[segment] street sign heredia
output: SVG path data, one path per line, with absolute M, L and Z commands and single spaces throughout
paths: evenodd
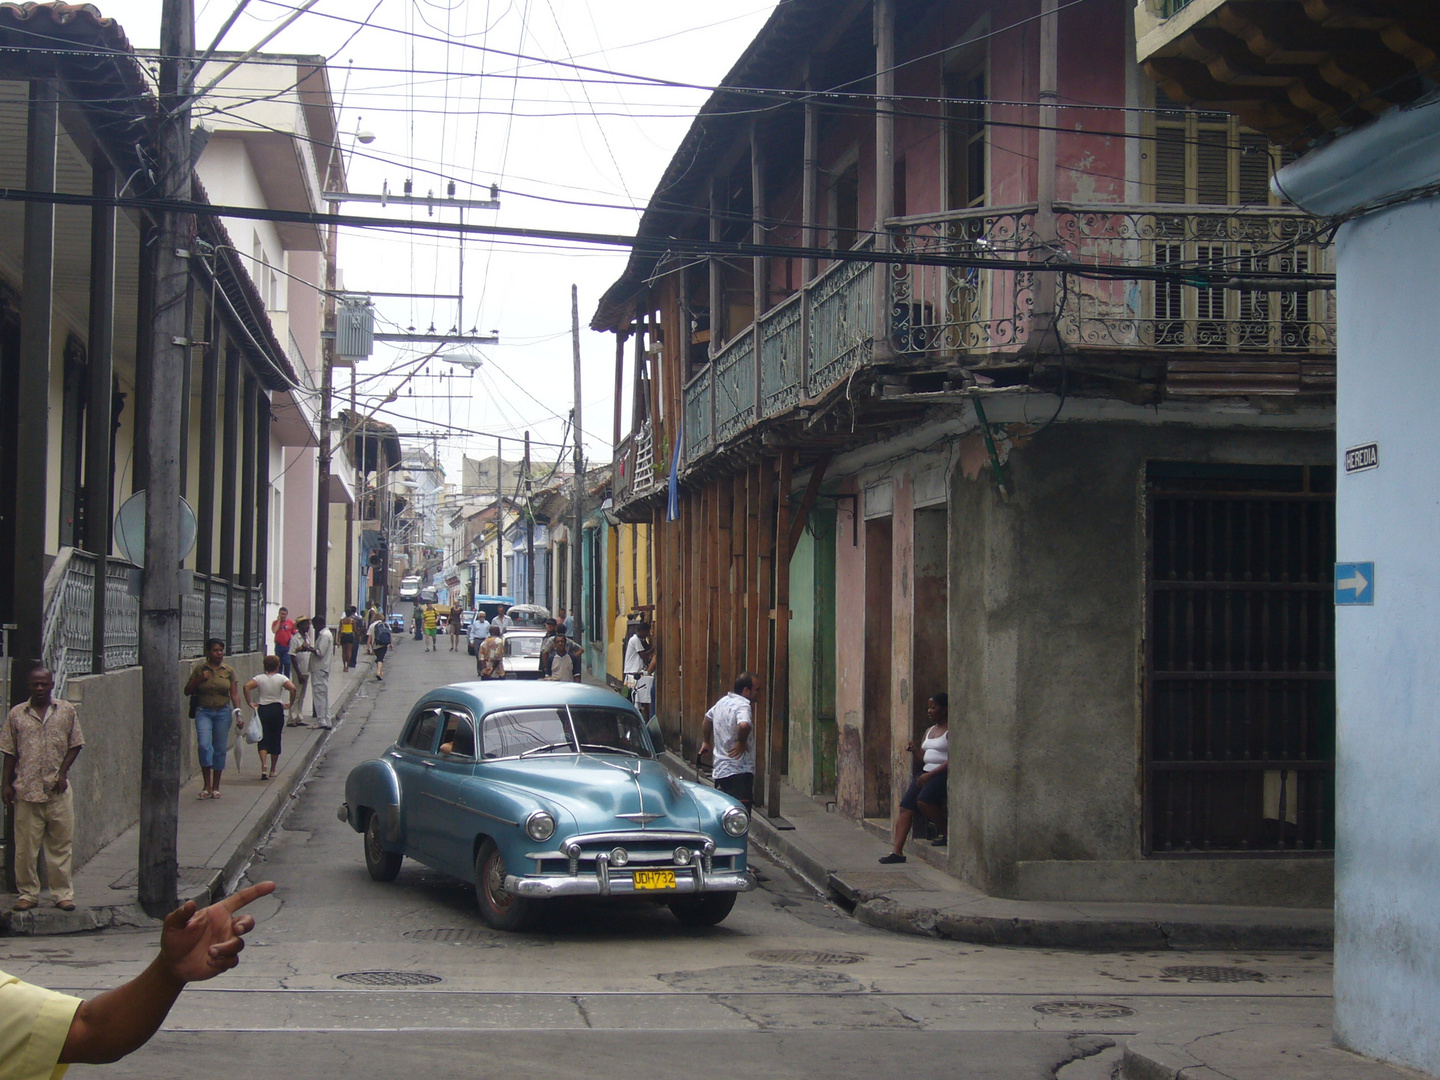
M 1335 564 L 1335 602 L 1337 606 L 1374 605 L 1375 566 L 1374 562 L 1347 562 Z
M 1344 455 L 1344 466 L 1346 474 L 1362 471 L 1372 470 L 1378 468 L 1378 443 L 1372 442 L 1348 448 Z

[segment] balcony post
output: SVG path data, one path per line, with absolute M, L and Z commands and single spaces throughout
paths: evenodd
M 1053 248 L 1057 239 L 1055 207 L 1057 170 L 1058 37 L 1057 0 L 1041 0 L 1039 98 L 1037 144 L 1037 209 L 1035 223 L 1036 238 L 1041 249 Z M 1032 332 L 1032 343 L 1037 350 L 1053 348 L 1053 336 L 1061 332 L 1057 322 L 1057 280 L 1055 272 L 1040 272 L 1035 275 Z
M 10 635 L 11 655 L 21 658 L 21 665 L 12 665 L 11 698 L 6 707 L 28 698 L 27 674 L 22 665 L 42 657 L 46 526 L 53 505 L 48 501 L 46 460 L 49 446 L 52 352 L 55 211 L 52 202 L 26 202 L 23 209 L 22 286 L 17 400 L 26 405 L 18 410 L 16 446 L 23 455 L 27 450 L 37 458 L 18 470 L 15 480 L 15 506 L 8 510 L 14 523 L 14 583 L 13 618 L 18 627 Z M 58 120 L 58 92 L 54 80 L 34 80 L 29 87 L 25 172 L 27 188 L 35 193 L 55 191 Z
M 91 212 L 90 294 L 88 332 L 88 400 L 86 410 L 84 512 L 82 546 L 96 557 L 95 598 L 93 613 L 91 671 L 97 674 L 105 671 L 106 604 L 105 595 L 111 537 L 110 513 L 114 471 L 112 449 L 113 353 L 116 245 L 116 207 L 96 205 Z M 114 168 L 102 154 L 96 154 L 92 167 L 92 193 L 101 199 L 113 197 L 116 185 Z
M 220 486 L 219 512 L 220 530 L 220 555 L 216 572 L 228 585 L 235 581 L 236 530 L 238 505 L 237 484 L 239 465 L 240 415 L 243 355 L 232 340 L 227 339 L 224 364 L 223 416 L 221 421 L 223 452 Z M 222 637 L 228 642 L 231 638 L 229 592 L 227 587 L 225 624 L 222 628 L 209 627 L 209 636 Z
M 874 247 L 878 251 L 889 251 L 892 246 L 887 224 L 895 211 L 895 25 L 896 21 L 895 0 L 874 0 L 874 41 L 876 53 L 876 161 Z M 885 265 L 877 265 L 873 274 L 874 300 L 874 338 L 871 354 L 878 359 L 887 359 L 893 356 L 891 337 L 892 308 L 890 300 L 890 272 Z
M 255 565 L 253 584 L 260 590 L 261 612 L 261 625 L 256 628 L 256 638 L 261 651 L 265 651 L 266 629 L 264 625 L 264 591 L 269 567 L 270 479 L 270 443 L 271 417 L 268 398 L 263 386 L 257 380 L 252 385 L 255 401 L 256 448 L 254 489 L 255 495 Z
M 203 353 L 200 404 L 199 480 L 196 513 L 197 518 L 196 571 L 204 580 L 204 612 L 202 618 L 202 635 L 206 638 L 212 636 L 210 613 L 210 576 L 214 573 L 216 464 L 217 450 L 217 425 L 223 329 L 214 309 L 210 308 L 206 313 L 205 348 Z
M 256 394 L 257 380 L 247 372 L 243 380 L 242 403 L 240 493 L 239 582 L 245 594 L 245 611 L 243 621 L 243 638 L 247 651 L 252 650 L 254 646 L 250 598 L 250 590 L 254 582 L 255 523 L 256 515 L 256 466 L 258 427 Z
M 762 256 L 755 256 L 752 263 L 753 309 L 752 319 L 754 386 L 754 421 L 758 422 L 762 415 L 762 378 L 761 317 L 768 307 L 769 290 L 768 275 L 768 261 Z M 752 242 L 758 246 L 766 243 L 765 163 L 757 124 L 752 124 L 750 134 L 752 201 Z
M 617 327 L 615 331 L 616 338 L 615 373 L 613 416 L 612 458 L 618 454 L 621 438 L 621 404 L 622 400 L 625 336 L 623 329 Z M 636 421 L 632 413 L 632 430 Z
M 710 311 L 709 315 L 710 335 L 708 346 L 708 354 L 711 361 L 716 357 L 724 338 L 724 313 L 723 264 L 717 255 L 711 255 L 707 261 Z M 709 184 L 708 201 L 709 225 L 709 239 L 713 245 L 721 240 L 720 197 L 718 181 L 712 178 Z M 711 419 L 713 431 L 713 411 Z
M 804 124 L 802 178 L 802 246 L 812 249 L 819 247 L 817 219 L 818 207 L 818 109 L 812 97 L 806 96 L 804 108 Z M 801 398 L 809 398 L 810 335 L 811 331 L 811 299 L 809 285 L 817 276 L 818 260 L 807 255 L 802 264 L 801 337 L 799 382 Z M 808 75 L 805 82 L 807 94 L 814 91 L 813 81 Z

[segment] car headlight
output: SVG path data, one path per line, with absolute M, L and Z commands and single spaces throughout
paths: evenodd
M 689 865 L 693 857 L 692 851 L 688 847 L 680 846 L 674 850 L 673 857 L 675 864 L 682 866 Z
M 622 847 L 615 847 L 610 854 L 610 862 L 612 866 L 622 867 L 627 865 L 630 857 L 628 851 Z
M 542 842 L 547 840 L 554 834 L 556 826 L 555 820 L 551 814 L 543 810 L 538 810 L 533 812 L 526 818 L 524 826 L 527 834 L 533 841 Z
M 733 837 L 738 837 L 743 835 L 747 832 L 749 823 L 749 816 L 743 808 L 737 806 L 729 808 L 722 817 L 721 823 L 725 832 Z

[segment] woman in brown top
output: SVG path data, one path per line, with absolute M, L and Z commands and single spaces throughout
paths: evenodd
M 194 666 L 184 689 L 186 695 L 195 695 L 197 707 L 195 717 L 199 757 L 204 787 L 198 799 L 221 798 L 220 783 L 226 760 L 229 724 L 240 716 L 239 681 L 233 668 L 224 662 L 225 644 L 220 639 L 212 638 L 206 642 L 206 657 Z

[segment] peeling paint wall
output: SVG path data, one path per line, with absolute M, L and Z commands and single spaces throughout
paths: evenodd
M 1269 860 L 1257 859 L 1224 879 L 1206 873 L 1201 861 L 1143 859 L 1141 827 L 1141 695 L 1145 565 L 1143 479 L 1148 460 L 1251 463 L 1327 463 L 1333 442 L 1326 433 L 1148 427 L 1122 424 L 1060 424 L 1009 450 L 1007 468 L 1014 494 L 1003 502 L 987 469 L 958 469 L 951 491 L 949 646 L 951 706 L 950 861 L 952 872 L 990 892 L 1019 896 L 1024 880 L 1072 899 L 1101 898 L 1119 890 L 1134 899 L 1229 903 L 1300 903 L 1323 893 L 1331 865 L 1325 858 L 1299 863 L 1291 878 L 1274 874 Z

